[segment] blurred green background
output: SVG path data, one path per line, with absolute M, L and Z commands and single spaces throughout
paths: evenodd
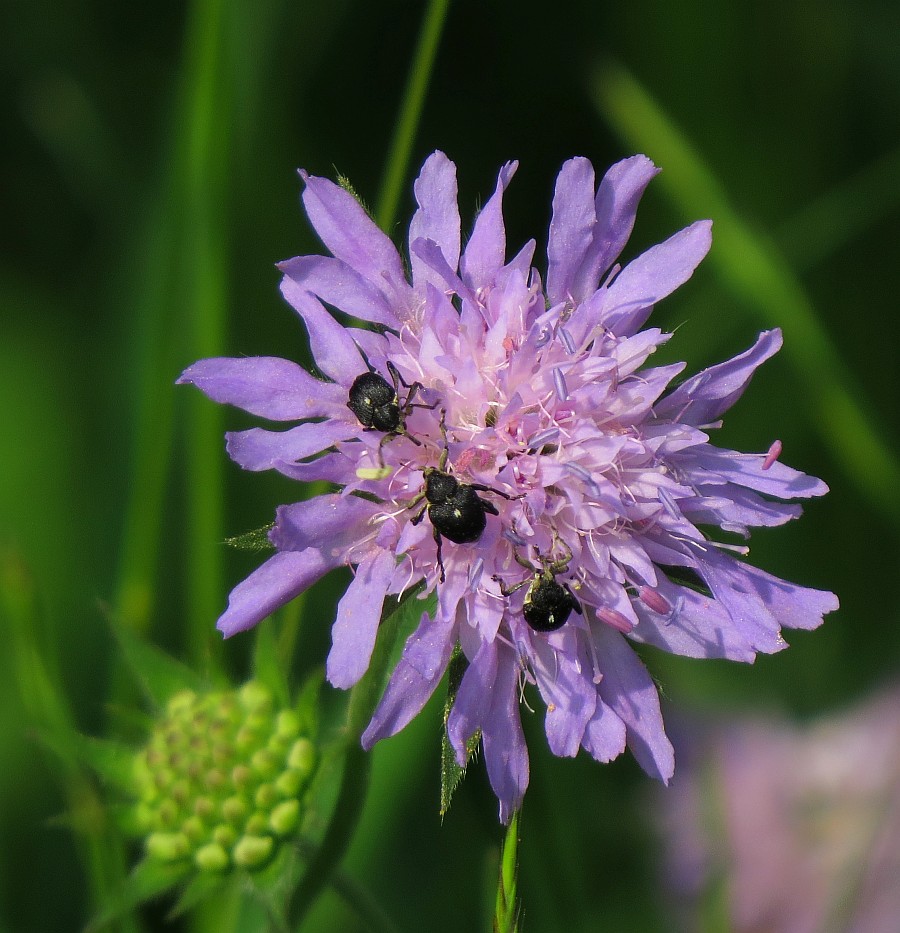
M 100 0 L 10 0 L 0 9 L 2 258 L 0 265 L 0 520 L 5 648 L 0 661 L 0 930 L 80 930 L 97 906 L 85 880 L 85 852 L 67 823 L 92 818 L 79 791 L 32 728 L 48 718 L 96 735 L 107 730 L 112 707 L 134 701 L 121 677 L 109 617 L 122 619 L 195 667 L 223 664 L 236 677 L 245 676 L 252 637 L 237 637 L 222 649 L 212 628 L 228 592 L 258 561 L 223 547 L 223 538 L 269 522 L 275 505 L 298 497 L 297 487 L 280 476 L 242 474 L 224 455 L 221 434 L 251 422 L 172 384 L 183 367 L 200 356 L 265 354 L 304 359 L 303 331 L 279 296 L 275 261 L 320 249 L 299 207 L 296 168 L 348 176 L 368 203 L 377 202 L 426 5 L 400 1 L 327 0 L 121 4 Z M 787 633 L 792 649 L 748 667 L 644 654 L 673 711 L 781 710 L 803 718 L 840 707 L 895 677 L 900 647 L 895 581 L 899 524 L 897 297 L 900 292 L 900 7 L 889 0 L 681 4 L 454 0 L 450 2 L 392 233 L 401 238 L 412 208 L 411 181 L 425 155 L 439 147 L 458 163 L 464 225 L 492 190 L 497 167 L 508 158 L 522 163 L 505 202 L 510 244 L 546 237 L 554 176 L 566 157 L 587 154 L 598 169 L 641 150 L 665 170 L 644 198 L 628 257 L 698 217 L 714 218 L 714 250 L 689 284 L 656 311 L 655 323 L 679 329 L 666 351 L 697 369 L 748 347 L 762 327 L 783 325 L 787 348 L 764 368 L 717 440 L 725 446 L 760 452 L 780 437 L 786 463 L 825 478 L 833 490 L 795 525 L 754 536 L 754 562 L 790 580 L 838 592 L 843 606 L 817 633 Z M 533 774 L 524 812 L 521 878 L 527 931 L 667 930 L 667 908 L 658 886 L 658 845 L 647 817 L 649 781 L 627 757 L 609 766 L 553 759 L 541 734 L 541 715 L 527 715 Z M 371 797 L 346 864 L 405 930 L 485 929 L 501 832 L 483 769 L 474 766 L 442 826 L 437 814 L 439 709 L 432 708 L 401 736 L 376 749 Z M 323 661 L 341 577 L 335 574 L 306 599 L 296 666 L 298 677 Z M 326 893 L 304 929 L 324 932 L 362 929 L 337 897 Z M 142 915 L 148 930 L 163 924 L 165 904 Z

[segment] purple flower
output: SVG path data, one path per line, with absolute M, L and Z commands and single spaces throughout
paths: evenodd
M 686 916 L 674 929 L 697 929 L 711 899 L 720 900 L 724 879 L 727 896 L 728 928 L 739 933 L 764 930 L 774 933 L 810 933 L 837 929 L 854 933 L 897 930 L 900 909 L 900 691 L 895 684 L 854 706 L 802 727 L 777 716 L 682 724 L 686 755 L 671 791 L 658 801 L 658 818 L 666 844 L 665 873 L 670 891 Z
M 501 200 L 517 164 L 508 162 L 462 250 L 455 167 L 440 151 L 427 159 L 414 186 L 418 207 L 409 228 L 409 282 L 399 252 L 349 193 L 326 179 L 303 174 L 306 213 L 332 256 L 301 256 L 283 263 L 282 292 L 304 321 L 322 381 L 285 359 L 202 359 L 181 376 L 211 397 L 273 420 L 302 422 L 282 432 L 256 428 L 228 435 L 228 454 L 248 470 L 274 469 L 301 481 L 329 480 L 339 491 L 278 509 L 271 540 L 279 552 L 236 588 L 218 626 L 227 635 L 250 628 L 336 566 L 351 565 L 356 575 L 339 605 L 326 672 L 332 685 L 350 688 L 367 669 L 384 600 L 423 580 L 426 593 L 437 588 L 437 607 L 413 632 L 362 742 L 368 747 L 402 728 L 418 713 L 439 683 L 457 641 L 469 662 L 447 728 L 462 763 L 466 741 L 480 729 L 488 771 L 504 822 L 519 805 L 528 782 L 528 759 L 518 711 L 523 681 L 535 684 L 546 704 L 546 733 L 553 753 L 573 757 L 581 747 L 603 762 L 629 747 L 646 772 L 667 782 L 674 765 L 655 686 L 628 641 L 652 644 L 677 654 L 745 660 L 786 647 L 780 627 L 815 628 L 838 604 L 833 594 L 794 586 L 746 564 L 697 526 L 714 526 L 746 536 L 751 526 L 779 525 L 799 515 L 800 507 L 776 501 L 822 495 L 827 486 L 762 454 L 742 454 L 710 445 L 708 432 L 743 391 L 755 369 L 781 347 L 779 331 L 764 332 L 750 350 L 671 388 L 683 365 L 644 366 L 670 334 L 642 327 L 655 305 L 687 280 L 710 246 L 710 222 L 697 222 L 622 267 L 616 263 L 633 226 L 638 200 L 658 169 L 642 155 L 615 164 L 597 186 L 589 160 L 573 158 L 561 170 L 554 195 L 546 284 L 532 266 L 533 240 L 508 261 Z M 356 381 L 371 370 L 390 404 L 377 417 L 395 432 L 371 429 L 380 400 Z M 324 305 L 375 325 L 373 329 L 343 326 Z

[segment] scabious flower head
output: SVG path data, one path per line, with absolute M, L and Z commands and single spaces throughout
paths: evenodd
M 597 186 L 590 161 L 577 157 L 564 164 L 556 183 L 545 280 L 533 266 L 534 240 L 508 260 L 501 200 L 517 166 L 508 162 L 462 249 L 455 166 L 438 151 L 427 159 L 414 187 L 418 206 L 408 232 L 409 280 L 399 253 L 350 194 L 328 180 L 303 174 L 305 210 L 332 257 L 302 256 L 281 264 L 283 294 L 305 322 L 320 378 L 278 358 L 202 359 L 181 376 L 213 398 L 270 419 L 302 422 L 282 432 L 256 428 L 228 435 L 229 455 L 248 470 L 274 469 L 300 481 L 328 480 L 338 491 L 279 508 L 270 537 L 278 552 L 233 591 L 218 627 L 227 635 L 250 628 L 336 566 L 350 565 L 356 573 L 338 608 L 326 673 L 334 686 L 351 687 L 367 669 L 385 599 L 419 582 L 437 593 L 437 607 L 411 635 L 363 741 L 366 747 L 406 726 L 433 693 L 458 642 L 469 663 L 446 727 L 462 764 L 468 739 L 480 731 L 489 775 L 504 822 L 519 805 L 528 782 L 528 758 L 518 710 L 522 681 L 534 683 L 546 703 L 546 737 L 554 754 L 573 757 L 581 747 L 601 762 L 613 759 L 628 746 L 646 772 L 666 782 L 675 766 L 653 682 L 628 642 L 648 643 L 677 654 L 745 660 L 786 647 L 780 627 L 814 628 L 838 604 L 834 595 L 793 585 L 752 567 L 714 539 L 718 528 L 746 536 L 751 526 L 782 524 L 800 514 L 799 506 L 778 501 L 822 495 L 827 486 L 763 454 L 743 454 L 712 446 L 708 433 L 744 390 L 755 369 L 781 347 L 779 331 L 764 332 L 749 351 L 672 387 L 684 365 L 646 366 L 653 352 L 671 336 L 656 328 L 641 330 L 655 305 L 687 280 L 710 246 L 710 222 L 695 223 L 621 267 L 616 263 L 633 227 L 638 201 L 657 169 L 644 155 L 613 165 Z M 380 375 L 395 406 L 373 416 L 382 399 L 358 378 L 370 372 Z M 326 305 L 375 326 L 345 326 Z
M 135 757 L 133 769 L 137 824 L 150 859 L 170 864 L 193 863 L 198 870 L 220 872 L 235 867 L 253 870 L 268 862 L 282 841 L 296 830 L 302 813 L 301 802 L 315 765 L 315 749 L 310 739 L 303 735 L 296 711 L 276 708 L 271 691 L 253 680 L 240 689 L 199 695 L 187 689 L 172 696 L 145 746 Z

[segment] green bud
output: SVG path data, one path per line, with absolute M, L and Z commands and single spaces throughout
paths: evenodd
M 286 798 L 297 796 L 304 782 L 304 777 L 300 772 L 294 769 L 288 769 L 280 774 L 275 782 L 275 787 L 281 797 Z
M 171 698 L 143 749 L 135 754 L 132 771 L 135 802 L 129 826 L 144 834 L 148 857 L 167 863 L 188 860 L 201 872 L 223 872 L 235 865 L 249 870 L 269 861 L 282 839 L 294 831 L 302 819 L 301 793 L 317 762 L 314 744 L 301 733 L 302 721 L 293 709 L 278 709 L 271 690 L 252 680 L 239 690 L 201 694 L 183 690 Z
M 205 836 L 206 828 L 203 823 L 198 817 L 194 815 L 184 820 L 181 826 L 182 833 L 194 843 L 199 841 Z
M 299 734 L 300 728 L 300 720 L 298 714 L 293 710 L 281 710 L 276 717 L 275 733 L 280 737 L 287 738 L 293 738 Z
M 234 795 L 226 799 L 222 805 L 222 814 L 228 822 L 237 825 L 243 822 L 246 817 L 249 810 L 249 806 L 244 798 L 238 795 Z
M 268 829 L 268 813 L 257 810 L 248 819 L 245 826 L 246 832 L 252 835 L 263 835 Z
M 273 851 L 274 840 L 269 836 L 246 835 L 240 839 L 233 849 L 233 857 L 236 864 L 244 868 L 257 868 L 267 861 Z
M 250 681 L 243 686 L 238 693 L 240 703 L 247 712 L 267 711 L 271 709 L 273 701 L 271 692 L 261 684 L 255 681 Z
M 232 782 L 236 787 L 243 788 L 249 784 L 253 777 L 253 773 L 247 765 L 243 764 L 239 764 L 232 769 L 231 774 L 231 778 Z
M 235 843 L 238 837 L 237 833 L 233 827 L 225 824 L 222 824 L 215 827 L 212 833 L 212 838 L 214 842 L 226 849 L 230 849 Z
M 270 809 L 275 803 L 278 796 L 274 785 L 270 783 L 264 783 L 258 787 L 254 796 L 254 801 L 257 807 L 261 809 Z
M 276 834 L 284 836 L 293 831 L 296 827 L 299 821 L 300 808 L 298 800 L 292 799 L 283 802 L 274 807 L 270 814 L 269 823 L 272 829 Z
M 194 799 L 194 811 L 197 816 L 203 819 L 208 819 L 215 813 L 215 804 L 211 798 L 201 796 Z
M 261 777 L 266 778 L 273 776 L 276 772 L 278 767 L 278 763 L 272 753 L 267 749 L 263 748 L 254 753 L 251 760 L 252 769 Z
M 315 763 L 315 750 L 313 744 L 307 739 L 303 738 L 296 741 L 293 745 L 289 753 L 287 762 L 288 766 L 297 770 L 305 777 L 312 773 Z
M 187 856 L 191 850 L 191 846 L 187 837 L 181 833 L 169 833 L 157 832 L 148 836 L 146 840 L 146 847 L 149 855 L 161 861 L 170 862 L 179 860 Z
M 222 846 L 215 843 L 210 843 L 203 846 L 197 850 L 194 856 L 195 863 L 201 871 L 212 872 L 220 872 L 227 868 L 229 864 L 229 857 L 227 852 Z

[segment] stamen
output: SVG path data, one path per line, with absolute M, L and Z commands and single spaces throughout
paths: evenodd
M 659 486 L 658 491 L 659 499 L 668 515 L 674 520 L 680 520 L 680 515 L 678 511 L 674 500 L 665 488 Z
M 564 402 L 568 397 L 568 391 L 564 376 L 560 368 L 556 367 L 553 371 L 553 375 L 556 393 L 559 400 Z
M 782 441 L 776 439 L 770 447 L 763 462 L 762 467 L 763 472 L 769 469 L 777 461 L 781 454 L 783 449 Z
M 596 610 L 598 618 L 615 629 L 625 634 L 629 634 L 636 625 L 623 614 L 616 610 L 610 607 L 602 607 Z
M 514 545 L 520 547 L 525 547 L 528 543 L 525 539 L 520 536 L 511 528 L 507 528 L 503 530 L 502 535 Z
M 564 465 L 566 470 L 579 478 L 587 485 L 588 485 L 593 493 L 598 496 L 600 495 L 600 487 L 586 468 L 574 462 L 569 462 Z
M 569 354 L 574 354 L 576 351 L 576 346 L 572 336 L 565 327 L 560 326 L 557 331 L 559 337 Z
M 667 600 L 656 590 L 643 584 L 638 590 L 639 599 L 653 611 L 661 615 L 666 615 L 671 611 L 671 607 Z
M 560 432 L 558 428 L 548 428 L 532 437 L 528 443 L 528 449 L 539 449 L 549 442 L 556 440 L 559 436 Z

